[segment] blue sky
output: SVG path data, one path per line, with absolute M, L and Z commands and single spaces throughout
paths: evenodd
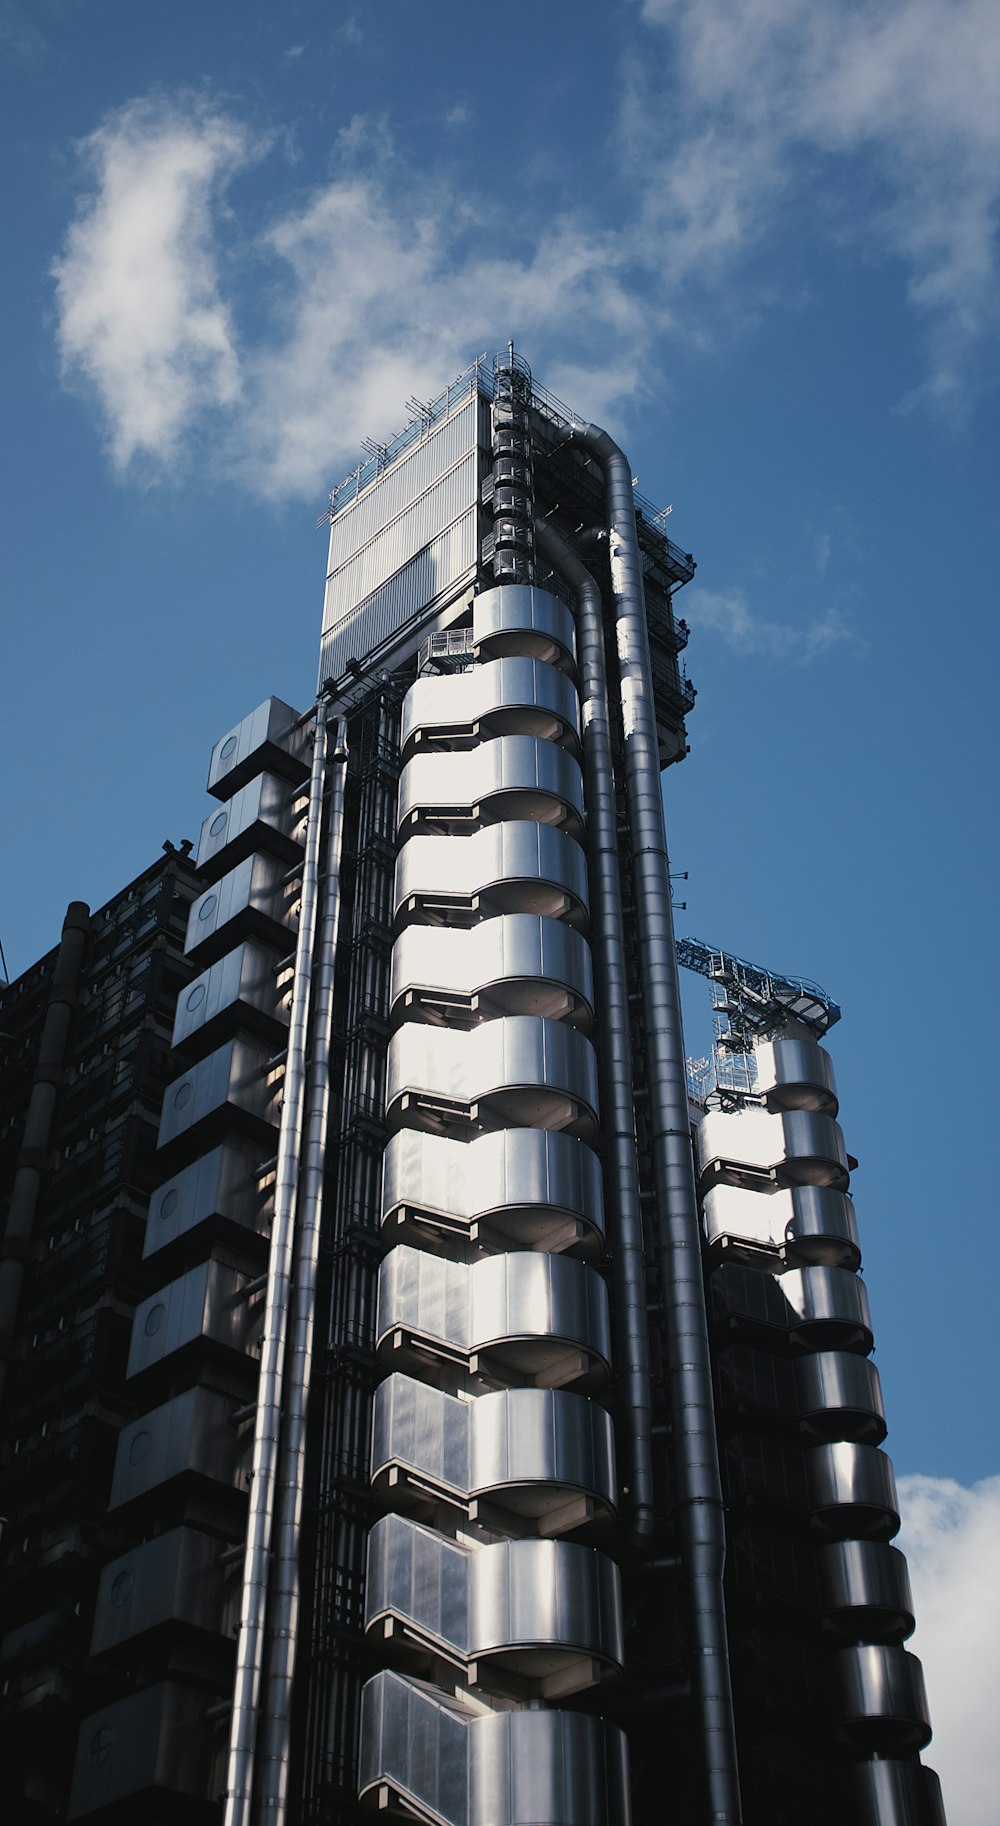
M 926 1566 L 952 1565 L 1000 1504 L 994 1294 L 998 1271 L 989 1060 L 996 1049 L 989 966 L 996 940 L 993 775 L 998 517 L 996 492 L 1000 23 L 993 0 L 579 0 L 489 9 L 370 0 L 368 5 L 11 0 L 1 5 L 6 276 L 3 298 L 5 573 L 2 941 L 15 975 L 55 940 L 67 898 L 101 902 L 171 839 L 197 835 L 210 744 L 268 692 L 304 704 L 313 680 L 325 551 L 314 520 L 365 436 L 383 437 L 476 355 L 514 337 L 545 385 L 625 440 L 642 492 L 674 508 L 671 531 L 700 567 L 680 601 L 691 625 L 692 755 L 666 782 L 673 864 L 690 872 L 682 929 L 827 984 L 845 1010 L 833 1039 L 890 1420 L 890 1451 L 911 1486 Z M 701 983 L 693 982 L 690 1046 L 707 1023 Z

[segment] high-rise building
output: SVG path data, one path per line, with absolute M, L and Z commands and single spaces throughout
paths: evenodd
M 624 453 L 541 389 L 513 351 L 474 367 L 334 491 L 318 696 L 305 714 L 270 698 L 214 746 L 172 1031 L 142 1248 L 116 1315 L 132 1322 L 115 1389 L 114 1460 L 89 1502 L 103 1528 L 76 1611 L 74 1761 L 22 1818 L 290 1826 L 359 1819 L 369 1809 L 434 1826 L 625 1826 L 631 1817 L 695 1826 L 943 1826 L 937 1778 L 918 1759 L 930 1733 L 919 1664 L 903 1645 L 913 1625 L 865 1288 L 826 1032 L 839 1013 L 824 992 L 675 936 L 659 775 L 683 756 L 694 693 L 678 663 L 688 633 L 672 602 L 695 568 L 634 488 Z M 4 1320 L 22 1394 L 49 1222 L 44 1175 L 13 1236 L 19 1286 Z M 692 1072 L 680 1028 L 679 960 L 711 978 L 718 1022 L 714 1062 Z M 42 1564 L 39 1519 L 19 1511 L 5 1563 Z M 13 1654 L 44 1638 L 45 1617 L 28 1603 Z

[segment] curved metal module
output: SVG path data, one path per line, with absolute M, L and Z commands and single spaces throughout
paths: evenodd
M 589 1032 L 593 1019 L 594 990 L 591 952 L 581 935 L 559 921 L 521 912 L 490 919 L 467 931 L 411 926 L 399 936 L 392 951 L 389 1013 L 398 1018 L 468 1026 L 488 1015 L 527 1014 L 553 1017 Z
M 465 1141 L 404 1128 L 389 1139 L 383 1162 L 382 1224 L 420 1239 L 424 1247 L 446 1247 L 449 1239 L 495 1249 L 515 1247 L 592 1253 L 600 1248 L 604 1231 L 604 1206 L 599 1160 L 588 1146 L 563 1132 L 532 1129 L 496 1131 Z
M 393 1127 L 403 1122 L 439 1131 L 468 1131 L 470 1127 L 494 1128 L 516 1126 L 560 1129 L 586 1138 L 595 1135 L 597 1124 L 596 1058 L 590 1042 L 574 1029 L 558 1021 L 528 1016 L 513 1016 L 486 1023 L 470 1032 L 436 1029 L 414 1021 L 403 1026 L 390 1040 L 386 1076 L 386 1119 Z
M 397 924 L 413 918 L 429 925 L 466 926 L 482 918 L 507 913 L 530 913 L 558 918 L 577 928 L 586 927 L 589 902 L 586 859 L 580 845 L 568 834 L 531 819 L 512 819 L 486 826 L 472 834 L 424 835 L 412 837 L 399 852 L 395 877 L 394 911 Z
M 415 755 L 401 770 L 399 789 L 399 832 L 401 840 L 423 831 L 465 832 L 481 824 L 527 818 L 562 829 L 579 839 L 583 832 L 583 789 L 579 764 L 564 750 L 530 735 L 503 735 L 466 753 L 428 753 Z
M 579 704 L 572 681 L 555 667 L 530 658 L 509 657 L 491 661 L 454 676 L 418 678 L 404 700 L 401 733 L 401 754 L 404 761 L 419 748 L 468 751 L 484 737 L 510 734 L 543 738 L 559 744 L 575 755 L 579 753 Z

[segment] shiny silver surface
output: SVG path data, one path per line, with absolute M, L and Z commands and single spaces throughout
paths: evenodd
M 828 1052 L 813 1039 L 780 1037 L 773 1040 L 757 1042 L 754 1047 L 757 1093 L 764 1095 L 770 1110 L 802 1109 L 820 1111 L 835 1117 L 839 1108 L 832 1061 Z
M 238 1579 L 234 1568 L 219 1565 L 220 1539 L 191 1527 L 178 1527 L 158 1536 L 110 1562 L 102 1571 L 97 1592 L 91 1648 L 93 1656 L 105 1653 L 169 1622 L 216 1636 L 229 1636 L 238 1617 Z
M 375 1808 L 402 1803 L 420 1819 L 453 1826 L 630 1826 L 627 1749 L 623 1732 L 597 1718 L 554 1710 L 483 1711 L 421 1683 L 384 1671 L 365 1684 L 362 1703 L 360 1796 Z
M 640 982 L 645 1006 L 643 1034 L 649 1100 L 648 1123 L 655 1193 L 653 1243 L 658 1266 L 667 1346 L 667 1389 L 672 1418 L 674 1463 L 678 1483 L 683 1574 L 690 1628 L 694 1711 L 702 1735 L 707 1812 L 718 1826 L 739 1826 L 741 1811 L 722 1578 L 725 1553 L 725 1515 L 720 1475 L 701 1263 L 701 1232 L 690 1144 L 686 1057 L 672 913 L 672 894 L 660 779 L 659 745 L 639 539 L 631 467 L 623 451 L 601 427 L 573 421 L 565 434 L 603 470 L 611 587 L 613 597 Z
M 262 1043 L 244 1039 L 236 1039 L 226 1043 L 172 1082 L 165 1091 L 160 1120 L 158 1146 L 163 1147 L 204 1119 L 230 1109 L 257 1119 L 262 1124 L 277 1124 L 281 1097 L 281 1073 L 273 1068 L 271 1048 Z
M 404 761 L 420 748 L 467 751 L 484 738 L 512 735 L 529 736 L 559 744 L 574 753 L 579 753 L 579 703 L 572 681 L 551 665 L 530 658 L 510 657 L 484 662 L 467 671 L 417 678 L 403 700 L 401 727 L 401 755 Z
M 292 940 L 286 936 L 292 924 L 290 884 L 284 884 L 285 866 L 279 859 L 255 852 L 195 899 L 190 908 L 184 952 L 198 961 L 203 958 L 208 961 L 244 938 L 258 937 L 289 949 Z
M 588 825 L 588 863 L 593 883 L 594 937 L 601 1044 L 598 1059 L 607 1176 L 614 1219 L 612 1277 L 618 1344 L 619 1426 L 625 1449 L 630 1531 L 636 1540 L 650 1536 L 655 1526 L 651 1438 L 652 1412 L 645 1248 L 635 1131 L 632 1013 L 630 1006 L 619 848 L 618 814 L 606 666 L 604 615 L 599 586 L 547 520 L 540 517 L 535 526 L 539 553 L 556 565 L 573 589 L 578 619 L 584 780 Z
M 834 1658 L 837 1698 L 836 1709 L 841 1736 L 855 1749 L 869 1752 L 914 1753 L 930 1742 L 931 1728 L 921 1662 L 901 1646 L 865 1643 L 840 1650 Z
M 872 1446 L 850 1442 L 838 1442 L 810 1448 L 802 1455 L 814 1525 L 829 1538 L 853 1536 L 888 1541 L 898 1532 L 900 1519 L 892 1463 L 885 1453 Z
M 215 743 L 210 760 L 207 792 L 224 801 L 256 774 L 268 770 L 286 773 L 294 780 L 302 779 L 308 771 L 307 730 L 298 712 L 273 696 L 258 706 Z
M 878 1446 L 884 1438 L 887 1430 L 878 1371 L 870 1359 L 843 1351 L 822 1351 L 799 1358 L 794 1365 L 800 1418 L 808 1434 L 820 1439 L 850 1439 Z
M 213 1482 L 236 1489 L 245 1489 L 247 1429 L 234 1426 L 232 1417 L 238 1406 L 236 1399 L 207 1388 L 195 1387 L 164 1403 L 121 1430 L 118 1440 L 109 1509 L 113 1510 L 186 1473 L 195 1473 Z
M 295 861 L 299 855 L 304 803 L 300 788 L 270 773 L 261 773 L 236 792 L 227 804 L 212 811 L 202 824 L 197 851 L 197 863 L 212 882 L 217 880 L 257 849 L 290 862 Z
M 597 1128 L 596 1059 L 592 1045 L 584 1036 L 561 1022 L 529 1016 L 511 1016 L 487 1022 L 470 1032 L 436 1029 L 416 1022 L 405 1025 L 390 1039 L 386 1071 L 386 1120 L 391 1124 L 462 1130 L 474 1125 L 489 1128 L 518 1125 L 565 1130 L 589 1138 Z
M 502 1130 L 465 1142 L 405 1128 L 390 1138 L 384 1154 L 382 1222 L 415 1239 L 458 1237 L 486 1246 L 535 1249 L 592 1248 L 599 1245 L 605 1228 L 600 1162 L 587 1145 L 558 1131 Z
M 940 1783 L 936 1773 L 918 1762 L 879 1757 L 849 1765 L 846 1775 L 851 1826 L 946 1826 Z
M 253 1437 L 252 1460 L 224 1808 L 224 1826 L 250 1826 L 272 1549 L 272 1538 L 282 1422 L 286 1345 L 293 1270 L 306 1089 L 307 1054 L 312 1000 L 312 975 L 318 916 L 320 862 L 326 778 L 327 726 L 324 713 L 318 709 L 313 722 L 313 741 L 301 889 L 301 905 L 292 976 L 292 997 L 276 1155 L 273 1222 L 264 1296 L 263 1335 Z
M 826 1186 L 795 1186 L 770 1190 L 743 1187 L 720 1182 L 710 1186 L 703 1197 L 703 1213 L 706 1237 L 711 1246 L 747 1244 L 775 1248 L 789 1264 L 816 1264 L 856 1269 L 860 1264 L 860 1248 L 853 1202 L 848 1194 Z
M 483 743 L 471 753 L 418 753 L 401 769 L 397 818 L 401 840 L 424 831 L 466 831 L 472 826 L 510 820 L 530 819 L 566 830 L 577 838 L 583 829 L 583 794 L 581 768 L 569 753 L 550 742 L 523 735 L 507 735 Z
M 591 950 L 582 936 L 558 920 L 521 912 L 495 917 L 467 930 L 412 925 L 396 939 L 391 961 L 390 1014 L 397 1018 L 469 1026 L 477 1020 L 510 1013 L 549 1016 L 589 1031 L 593 1020 L 594 989 Z
M 242 1291 L 251 1276 L 223 1260 L 211 1257 L 156 1291 L 135 1308 L 126 1376 L 135 1377 L 201 1339 L 239 1355 L 253 1357 L 255 1370 L 263 1315 L 260 1298 L 247 1299 Z
M 782 1185 L 817 1185 L 846 1190 L 849 1176 L 846 1149 L 838 1122 L 820 1112 L 797 1110 L 774 1113 L 750 1106 L 736 1111 L 710 1110 L 696 1127 L 696 1146 L 703 1182 L 719 1177 L 740 1184 L 750 1175 L 774 1174 Z
M 563 919 L 575 926 L 585 926 L 588 907 L 587 864 L 582 848 L 572 837 L 543 823 L 521 819 L 497 823 L 465 836 L 459 834 L 414 836 L 401 848 L 396 865 L 394 901 L 397 922 L 408 916 L 446 925 L 467 924 L 472 918 L 507 913 L 532 913 Z
M 401 1651 L 431 1652 L 459 1664 L 466 1677 L 479 1688 L 509 1689 L 512 1674 L 529 1683 L 528 1694 L 552 1698 L 596 1684 L 624 1655 L 620 1576 L 613 1561 L 587 1547 L 562 1541 L 518 1540 L 471 1549 L 406 1519 L 391 1514 L 376 1522 L 369 1536 L 365 1612 L 365 1629 L 385 1635 L 388 1620 Z
M 464 1510 L 475 1519 L 484 1501 L 504 1518 L 503 1532 L 557 1535 L 574 1530 L 597 1516 L 611 1516 L 617 1503 L 612 1427 L 609 1415 L 583 1396 L 561 1391 L 530 1389 L 503 1390 L 464 1401 L 397 1373 L 380 1384 L 375 1393 L 371 1482 L 380 1493 L 392 1490 L 394 1503 L 412 1508 L 429 1501 Z
M 827 1627 L 840 1636 L 855 1640 L 901 1643 L 915 1629 L 913 1603 L 905 1555 L 887 1542 L 850 1539 L 831 1543 L 822 1548 L 818 1559 L 824 1616 Z
M 180 991 L 178 998 L 171 1047 L 191 1053 L 211 1045 L 213 1035 L 221 1036 L 222 1027 L 247 1029 L 280 1028 L 287 1025 L 287 985 L 279 992 L 276 976 L 276 954 L 255 943 L 247 942 L 226 953 Z
M 502 585 L 479 593 L 473 600 L 472 646 L 483 658 L 494 658 L 512 654 L 524 655 L 555 664 L 572 675 L 575 669 L 576 646 L 572 614 L 563 602 L 550 592 L 530 585 Z
M 565 1257 L 523 1253 L 501 1254 L 467 1266 L 400 1244 L 389 1251 L 380 1268 L 376 1325 L 376 1348 L 399 1369 L 427 1370 L 436 1361 L 457 1363 L 478 1373 L 542 1387 L 559 1387 L 609 1369 L 610 1325 L 606 1287 L 594 1269 Z
M 714 1272 L 710 1279 L 711 1300 L 716 1320 L 727 1323 L 731 1329 L 752 1331 L 764 1326 L 785 1329 L 796 1344 L 807 1350 L 848 1348 L 868 1352 L 873 1344 L 865 1283 L 847 1270 L 819 1266 L 773 1274 L 729 1262 Z
M 347 751 L 346 725 L 339 721 L 330 729 L 328 718 L 327 749 L 332 761 L 319 921 L 318 954 L 303 1117 L 302 1177 L 296 1211 L 296 1230 L 279 1463 L 277 1469 L 269 1605 L 270 1652 L 266 1662 L 260 1705 L 261 1727 L 257 1756 L 257 1788 L 265 1818 L 283 1819 L 288 1813 L 291 1711 L 300 1604 L 300 1564 L 307 1441 L 306 1426 L 313 1366 L 316 1293 L 329 1129 L 331 1089 L 330 1057 L 333 1032 L 337 951 L 340 917 Z
M 115 1804 L 132 1802 L 131 1818 L 137 1819 L 165 1793 L 178 1796 L 183 1809 L 201 1808 L 205 1793 L 217 1790 L 222 1772 L 214 1753 L 213 1734 L 205 1718 L 207 1693 L 201 1689 L 171 1680 L 148 1686 L 85 1718 L 81 1723 L 67 1817 L 71 1821 Z
M 147 1258 L 199 1226 L 220 1219 L 235 1226 L 263 1233 L 270 1223 L 270 1197 L 260 1189 L 261 1151 L 245 1148 L 234 1142 L 227 1142 L 205 1154 L 152 1193 L 146 1226 L 143 1254 Z

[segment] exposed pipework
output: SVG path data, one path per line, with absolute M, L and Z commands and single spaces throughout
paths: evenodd
M 327 822 L 327 843 L 311 1049 L 306 1096 L 304 1161 L 299 1200 L 284 1413 L 276 1499 L 276 1538 L 270 1597 L 269 1656 L 264 1685 L 256 1812 L 262 1823 L 286 1821 L 289 1792 L 290 1720 L 300 1599 L 300 1552 L 308 1402 L 313 1360 L 316 1292 L 330 1100 L 330 1058 L 333 1030 L 335 969 L 341 905 L 341 872 L 347 756 L 346 723 L 338 719 L 332 754 L 333 766 Z
M 620 1425 L 627 1435 L 631 1526 L 637 1540 L 652 1536 L 654 1522 L 651 1438 L 651 1401 L 644 1250 L 636 1152 L 629 1010 L 601 595 L 599 585 L 553 526 L 539 518 L 535 528 L 537 548 L 566 578 L 576 595 L 590 890 L 595 919 L 596 986 L 600 1025 L 599 1070 L 609 1178 L 609 1204 L 613 1201 L 615 1228 L 613 1283 L 616 1316 L 618 1376 L 621 1390 Z
M 224 1826 L 249 1826 L 252 1796 L 281 1420 L 288 1312 L 291 1289 L 297 1198 L 301 1159 L 313 959 L 315 945 L 327 743 L 326 719 L 321 706 L 316 713 L 299 923 L 294 959 L 291 1009 L 276 1167 L 276 1177 L 258 1393 L 225 1799 Z
M 9 1350 L 12 1344 L 52 1127 L 52 1123 L 62 1079 L 68 1039 L 90 919 L 90 909 L 84 902 L 70 902 L 65 916 L 40 1041 L 0 1251 L 0 1395 L 2 1399 Z
M 575 422 L 563 428 L 567 438 L 594 458 L 604 471 L 612 587 L 614 595 L 630 834 L 638 932 L 656 1213 L 654 1235 L 668 1348 L 669 1386 L 684 1571 L 687 1579 L 693 1655 L 693 1689 L 706 1751 L 707 1817 L 718 1826 L 739 1826 L 741 1811 L 724 1603 L 725 1523 L 718 1454 L 701 1257 L 701 1241 L 687 1103 L 686 1067 L 644 592 L 630 465 L 608 433 L 593 425 Z

